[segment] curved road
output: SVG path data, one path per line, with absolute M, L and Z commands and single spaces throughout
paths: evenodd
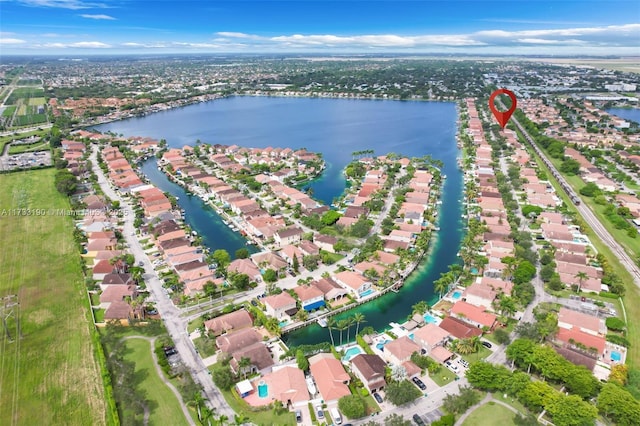
M 145 272 L 143 278 L 152 297 L 156 302 L 156 307 L 164 322 L 167 330 L 173 341 L 182 361 L 191 373 L 195 382 L 201 385 L 206 398 L 209 403 L 209 408 L 214 409 L 217 414 L 232 418 L 235 414 L 213 382 L 208 370 L 197 353 L 186 331 L 187 321 L 180 316 L 180 311 L 172 302 L 165 292 L 161 282 L 144 250 L 135 234 L 133 223 L 135 216 L 133 209 L 129 202 L 121 197 L 111 186 L 97 162 L 98 146 L 93 145 L 90 159 L 99 184 L 105 195 L 111 199 L 120 201 L 121 210 L 124 220 L 124 224 L 122 233 L 128 245 L 130 253 L 135 256 L 136 262 L 142 262 Z

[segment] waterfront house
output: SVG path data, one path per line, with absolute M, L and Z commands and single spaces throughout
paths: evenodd
M 283 270 L 287 268 L 288 264 L 283 258 L 279 256 L 275 253 L 269 251 L 267 252 L 262 252 L 251 255 L 251 259 L 254 264 L 260 268 L 268 268 L 277 271 Z
M 387 365 L 384 360 L 377 355 L 363 354 L 357 354 L 351 361 L 351 368 L 353 373 L 357 376 L 370 392 L 374 392 L 380 390 L 386 386 L 385 375 Z
M 268 315 L 280 320 L 286 319 L 292 316 L 297 312 L 296 301 L 288 292 L 283 292 L 279 294 L 268 296 L 261 300 L 265 304 L 267 316 Z
M 204 326 L 206 331 L 216 336 L 227 333 L 250 327 L 253 325 L 253 318 L 246 310 L 241 309 L 236 311 L 213 318 L 204 322 Z
M 302 308 L 307 311 L 312 311 L 320 308 L 325 307 L 324 294 L 321 290 L 314 286 L 296 286 L 293 290 L 296 294 L 300 300 Z
M 309 358 L 310 373 L 313 377 L 324 402 L 328 404 L 333 402 L 337 402 L 340 398 L 351 394 L 348 385 L 350 381 L 350 377 L 339 360 L 335 358 L 332 353 L 319 353 Z
M 325 300 L 331 301 L 341 299 L 348 294 L 347 290 L 342 287 L 330 278 L 321 278 L 321 279 L 311 282 L 311 286 L 318 288 L 324 295 Z
M 439 325 L 439 327 L 450 333 L 453 336 L 458 339 L 469 338 L 474 336 L 478 336 L 482 335 L 482 330 L 476 327 L 470 325 L 460 319 L 449 316 L 450 317 L 445 317 Z
M 411 355 L 415 352 L 420 352 L 420 346 L 406 336 L 403 336 L 384 345 L 383 349 L 383 353 L 387 361 L 391 364 L 400 365 L 404 362 L 410 360 Z
M 418 328 L 413 331 L 414 337 L 414 342 L 422 346 L 426 353 L 430 355 L 434 348 L 445 345 L 451 338 L 450 333 L 436 325 L 432 323 L 427 323 L 425 326 Z
M 234 272 L 240 274 L 246 274 L 250 280 L 258 282 L 262 281 L 261 280 L 261 275 L 260 271 L 253 262 L 249 259 L 236 259 L 229 264 L 227 268 L 227 272 Z
M 371 289 L 372 283 L 360 274 L 352 271 L 344 271 L 338 273 L 333 276 L 333 279 L 339 284 L 356 295 L 357 297 L 361 297 L 362 294 L 368 290 Z
M 476 306 L 484 307 L 487 310 L 493 310 L 493 303 L 497 296 L 497 292 L 493 288 L 488 285 L 480 283 L 474 283 L 466 288 L 461 296 L 466 302 Z

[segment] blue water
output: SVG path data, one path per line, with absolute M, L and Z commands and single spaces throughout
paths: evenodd
M 360 294 L 360 297 L 365 297 L 373 293 L 374 291 L 373 289 L 369 289 L 365 291 Z
M 217 249 L 226 249 L 233 257 L 236 250 L 246 247 L 251 253 L 257 252 L 255 246 L 246 244 L 247 240 L 227 227 L 214 209 L 207 205 L 197 196 L 188 195 L 182 187 L 169 180 L 164 173 L 158 170 L 156 161 L 151 159 L 144 162 L 141 167 L 142 171 L 156 187 L 177 197 L 179 206 L 185 210 L 185 222 L 202 237 L 204 245 L 208 247 L 213 251 Z
M 621 353 L 617 351 L 611 351 L 611 360 L 616 362 L 621 360 Z
M 633 121 L 640 124 L 640 108 L 611 108 L 604 111 L 610 114 L 614 115 L 623 119 Z
M 455 158 L 457 151 L 455 143 L 449 143 L 455 135 L 455 103 L 295 98 L 231 97 L 106 124 L 94 127 L 101 132 L 111 131 L 128 136 L 147 136 L 166 140 L 171 147 L 195 145 L 197 141 L 214 144 L 238 145 L 249 147 L 277 147 L 306 148 L 311 151 L 321 151 L 327 163 L 327 169 L 321 178 L 310 184 L 314 192 L 314 197 L 328 204 L 345 189 L 345 180 L 341 171 L 352 159 L 351 152 L 374 148 L 376 156 L 392 152 L 413 156 L 430 154 L 439 159 L 449 155 Z
M 452 299 L 457 300 L 461 298 L 462 292 L 457 290 L 455 291 L 454 291 L 452 295 Z
M 362 349 L 359 347 L 355 346 L 348 349 L 342 359 L 342 360 L 347 362 L 351 360 L 351 359 L 359 354 L 364 353 Z
M 377 343 L 376 346 L 377 349 L 382 351 L 384 346 L 385 345 L 391 341 L 389 340 L 385 340 L 385 341 Z
M 266 384 L 259 384 L 258 387 L 258 396 L 261 398 L 266 398 L 268 395 L 268 385 Z
M 346 184 L 341 170 L 352 160 L 351 152 L 374 148 L 376 156 L 392 152 L 409 156 L 429 155 L 444 162 L 443 173 L 447 175 L 444 185 L 437 226 L 441 228 L 432 242 L 431 250 L 425 261 L 406 282 L 401 292 L 392 292 L 337 316 L 336 320 L 344 319 L 358 312 L 365 314 L 366 322 L 360 326 L 370 326 L 377 330 L 384 330 L 392 322 L 402 321 L 411 311 L 411 306 L 423 299 L 432 305 L 438 298 L 433 291 L 433 282 L 451 264 L 461 262 L 456 255 L 464 232 L 461 218 L 463 182 L 456 161 L 459 153 L 455 140 L 457 115 L 454 102 L 410 102 L 330 99 L 249 97 L 233 97 L 106 124 L 95 128 L 101 131 L 110 131 L 127 136 L 148 136 L 167 140 L 170 147 L 181 147 L 186 144 L 194 145 L 196 141 L 252 147 L 304 147 L 311 151 L 321 152 L 328 165 L 322 177 L 311 184 L 316 198 L 329 203 L 343 192 Z M 213 211 L 201 220 L 224 234 L 208 238 L 197 226 L 193 226 L 205 239 L 206 245 L 213 249 L 229 246 L 244 246 L 244 240 L 224 226 Z M 330 340 L 329 330 L 318 325 L 312 325 L 283 336 L 288 345 L 309 344 Z M 157 178 L 178 189 L 162 175 Z M 188 208 L 187 222 L 192 214 Z M 150 175 L 153 184 L 158 182 Z M 203 203 L 194 197 L 195 203 Z M 227 249 L 231 254 L 236 249 Z
M 439 318 L 436 317 L 428 313 L 424 315 L 424 319 L 426 323 L 439 324 Z

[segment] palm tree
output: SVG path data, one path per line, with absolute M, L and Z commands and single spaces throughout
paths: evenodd
M 240 426 L 245 423 L 249 422 L 249 420 L 247 416 L 241 415 L 236 414 L 235 416 L 234 414 L 234 423 L 236 426 Z
M 224 426 L 229 418 L 225 415 L 220 415 L 220 416 L 217 421 L 218 421 L 218 424 L 222 426 L 223 424 Z
M 354 313 L 353 320 L 355 321 L 356 325 L 356 336 L 358 335 L 359 329 L 359 324 L 362 323 L 366 322 L 364 314 L 360 313 L 356 313 L 355 315 Z
M 239 372 L 242 371 L 245 379 L 246 379 L 247 372 L 247 368 L 251 366 L 252 364 L 251 359 L 247 357 L 241 357 L 240 361 L 238 362 L 238 366 Z
M 579 282 L 577 293 L 579 293 L 581 290 L 584 280 L 588 279 L 588 275 L 583 271 L 579 271 L 575 276 L 575 278 L 577 278 Z
M 201 393 L 197 391 L 195 392 L 194 392 L 192 400 L 189 402 L 193 405 L 194 405 L 197 411 L 198 419 L 202 421 L 202 413 L 201 409 L 204 404 L 204 398 L 203 398 Z
M 327 321 L 327 327 L 329 331 L 331 340 L 332 346 L 336 346 L 335 345 L 332 333 L 332 328 L 333 330 L 336 326 L 336 322 L 334 318 L 332 317 L 330 317 Z
M 202 418 L 200 419 L 200 423 L 204 426 L 211 426 L 211 420 L 213 417 L 215 413 L 213 410 L 208 408 L 209 407 L 204 407 L 202 410 Z
M 349 343 L 350 339 L 350 327 L 355 324 L 355 322 L 354 317 L 350 317 L 346 320 L 347 322 L 347 343 Z
M 509 317 L 516 312 L 516 308 L 513 298 L 503 295 L 499 298 L 498 304 L 499 310 L 502 315 Z
M 412 306 L 412 315 L 418 314 L 423 315 L 427 312 L 430 308 L 426 301 L 425 302 L 424 300 L 417 303 Z M 435 281 L 434 283 L 434 288 L 435 286 Z
M 342 320 L 337 322 L 337 328 L 340 332 L 340 346 L 342 346 L 343 339 L 342 338 L 343 335 L 342 332 L 347 329 L 348 325 L 348 321 L 346 320 Z

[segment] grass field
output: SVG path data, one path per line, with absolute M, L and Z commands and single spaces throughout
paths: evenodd
M 37 143 L 29 144 L 11 145 L 9 148 L 8 153 L 12 155 L 17 154 L 28 152 L 45 151 L 49 150 L 50 146 L 48 142 L 35 142 Z
M 149 421 L 149 425 L 184 425 L 188 424 L 182 413 L 181 407 L 175 395 L 166 385 L 158 374 L 151 353 L 152 349 L 149 342 L 145 339 L 141 339 L 131 338 L 126 341 L 127 352 L 125 358 L 130 361 L 135 362 L 135 375 L 144 377 L 139 386 L 144 390 L 150 411 Z
M 43 97 L 37 97 L 35 98 L 30 98 L 28 101 L 29 105 L 32 106 L 44 105 L 46 103 L 46 99 Z
M 462 424 L 464 426 L 500 426 L 515 425 L 514 418 L 516 414 L 507 408 L 499 404 L 490 402 L 474 410 Z
M 45 425 L 97 425 L 106 423 L 106 407 L 103 383 L 91 340 L 88 305 L 77 249 L 72 237 L 73 222 L 69 216 L 11 216 L 11 209 L 69 209 L 69 202 L 54 189 L 53 181 L 54 169 L 0 175 L 0 235 L 2 242 L 0 253 L 0 296 L 18 294 L 20 304 L 19 315 L 23 338 L 10 342 L 3 332 L 0 343 L 0 425 L 30 424 Z M 9 327 L 15 337 L 15 323 L 9 320 Z
M 16 110 L 16 106 L 9 106 L 5 109 L 3 110 L 2 115 L 4 117 L 12 117 Z

